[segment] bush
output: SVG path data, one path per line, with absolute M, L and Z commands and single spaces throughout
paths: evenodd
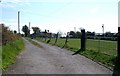
M 20 34 L 17 34 L 10 30 L 8 30 L 10 29 L 3 24 L 0 24 L 0 54 L 2 54 L 2 57 L 1 56 L 0 58 L 3 58 L 1 59 L 3 60 L 0 59 L 0 68 L 2 68 L 2 70 L 6 70 L 9 65 L 13 63 L 14 63 L 16 57 L 19 53 L 24 47 L 24 43 L 22 37 L 21 38 Z
M 13 31 L 10 31 L 7 26 L 6 28 L 4 24 L 0 24 L 1 29 L 0 30 L 3 30 L 1 31 L 0 32 L 0 36 L 2 36 L 1 39 L 2 37 L 2 42 L 0 41 L 1 44 L 4 45 L 5 45 L 9 42 L 10 42 L 14 41 L 20 37 L 20 35 L 14 34 Z

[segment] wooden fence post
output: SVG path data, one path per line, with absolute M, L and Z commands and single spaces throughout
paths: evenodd
M 86 49 L 86 36 L 85 29 L 81 29 L 81 34 L 82 32 L 81 39 L 81 50 L 85 51 Z
M 117 50 L 117 54 L 119 62 L 120 62 L 120 27 L 118 27 L 118 39 Z
M 120 76 L 120 1 L 118 4 L 118 28 L 117 41 L 117 57 L 115 65 L 113 72 L 113 76 Z
M 118 41 L 117 48 L 118 46 L 117 51 L 117 55 L 119 60 L 120 60 L 120 1 L 118 4 L 118 39 L 117 39 Z M 119 61 L 119 62 L 120 62 L 120 61 Z
M 67 45 L 69 34 L 69 32 L 67 32 L 65 43 L 63 47 L 61 48 L 63 48 Z
M 56 35 L 56 37 L 54 45 L 57 43 L 59 31 Z

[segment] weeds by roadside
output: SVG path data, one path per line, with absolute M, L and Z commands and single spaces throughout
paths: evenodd
M 20 39 L 13 42 L 7 43 L 7 44 L 2 46 L 2 70 L 4 70 L 5 71 L 8 67 L 9 65 L 14 63 L 17 55 L 19 54 L 24 47 L 24 42 L 22 38 L 20 38 Z

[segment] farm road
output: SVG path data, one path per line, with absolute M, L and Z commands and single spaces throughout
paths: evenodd
M 24 39 L 25 41 L 25 47 L 26 47 L 24 51 L 22 51 L 22 52 L 17 58 L 15 63 L 11 65 L 7 71 L 3 73 L 6 74 L 113 74 L 111 73 L 113 72 L 108 69 L 96 63 L 91 60 L 86 58 L 86 57 L 79 55 L 73 55 L 72 56 L 73 52 L 63 49 L 59 48 L 60 47 L 53 46 L 40 42 L 38 42 L 39 44 L 43 46 L 43 48 L 40 48 L 30 43 L 28 40 Z

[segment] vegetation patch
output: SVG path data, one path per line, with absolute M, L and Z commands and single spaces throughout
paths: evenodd
M 4 72 L 8 67 L 9 65 L 15 62 L 15 59 L 16 57 L 19 53 L 24 47 L 24 42 L 22 38 L 20 33 L 16 33 L 18 32 L 16 30 L 12 31 L 8 28 L 10 27 L 6 27 L 5 24 L 0 24 L 0 28 L 1 26 L 0 31 L 0 36 L 1 34 L 0 41 L 0 55 L 1 53 L 0 58 L 0 67 Z
M 115 65 L 116 56 L 110 56 L 103 53 L 97 52 L 91 50 L 88 50 L 80 52 L 80 54 L 85 56 L 89 58 L 98 62 L 100 62 L 113 68 Z
M 19 39 L 13 42 L 10 42 L 5 45 L 2 46 L 2 70 L 4 70 L 5 71 L 8 67 L 9 65 L 14 63 L 17 55 L 19 54 L 24 47 L 24 42 L 22 38 L 19 38 Z

